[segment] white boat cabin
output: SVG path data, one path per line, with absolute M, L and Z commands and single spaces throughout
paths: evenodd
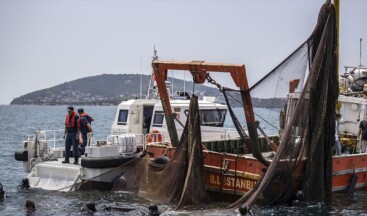
M 160 100 L 156 99 L 133 99 L 119 103 L 114 122 L 111 129 L 111 134 L 116 136 L 124 134 L 134 134 L 136 137 L 136 141 L 137 145 L 146 143 L 148 134 L 153 131 L 160 134 L 163 142 L 170 142 L 170 140 L 164 116 L 163 108 Z M 227 113 L 227 106 L 223 104 L 214 103 L 215 97 L 203 97 L 203 99 L 199 100 L 199 104 L 201 123 L 202 139 L 203 141 L 207 140 L 224 139 L 232 137 L 239 137 L 236 131 L 231 131 L 224 128 L 224 124 Z M 172 110 L 176 115 L 176 119 L 175 123 L 178 135 L 180 137 L 187 119 L 190 100 L 177 99 L 173 99 L 170 101 Z

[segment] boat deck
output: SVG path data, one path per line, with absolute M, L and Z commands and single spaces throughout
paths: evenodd
M 36 188 L 40 188 L 48 190 L 70 191 L 75 183 L 80 182 L 81 166 L 80 164 L 73 164 L 74 159 L 70 159 L 71 163 L 65 164 L 61 163 L 65 158 L 60 158 L 54 161 L 49 161 L 39 162 L 34 166 L 32 170 L 29 174 L 28 177 L 31 187 Z
M 54 160 L 50 161 L 52 160 L 48 161 L 40 162 L 38 163 L 43 164 L 47 163 L 49 165 L 56 166 L 73 167 L 81 167 L 80 163 L 81 159 L 80 157 L 79 160 L 79 164 L 74 164 L 74 158 L 70 158 L 69 161 L 71 163 L 62 163 L 63 160 L 64 162 L 64 158 L 57 158 L 57 160 Z

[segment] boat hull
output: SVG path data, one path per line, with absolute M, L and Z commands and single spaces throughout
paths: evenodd
M 238 196 L 242 196 L 252 189 L 264 174 L 266 170 L 266 167 L 249 154 L 241 155 L 225 153 L 221 153 L 212 151 L 205 150 L 203 151 L 204 157 L 205 184 L 208 191 L 217 194 L 224 194 Z M 344 192 L 351 189 L 367 189 L 367 154 L 347 154 L 349 155 L 333 156 L 333 169 L 332 192 Z M 147 147 L 149 155 L 153 158 L 164 156 L 171 158 L 176 148 L 162 145 L 148 145 Z M 295 191 L 299 189 L 301 184 L 301 178 L 303 171 L 303 163 L 301 162 L 297 166 L 292 178 L 293 178 L 294 186 L 293 190 Z M 353 176 L 356 175 L 357 179 L 356 183 L 353 188 Z
M 354 187 L 351 185 L 353 175 L 356 175 L 358 177 L 354 188 L 359 190 L 363 189 L 367 189 L 367 156 L 366 152 L 361 154 L 352 154 L 337 156 L 333 156 L 333 175 L 332 190 L 336 192 L 337 191 L 347 191 L 349 187 Z

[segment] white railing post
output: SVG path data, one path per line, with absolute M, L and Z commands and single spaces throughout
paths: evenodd
M 54 131 L 53 133 L 54 137 L 53 135 L 54 139 L 53 143 L 54 141 L 54 144 L 53 148 L 56 148 L 56 131 Z

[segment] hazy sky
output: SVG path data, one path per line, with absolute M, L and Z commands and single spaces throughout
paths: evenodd
M 33 91 L 51 87 L 61 83 L 92 75 L 109 74 L 138 73 L 151 74 L 150 63 L 154 45 L 156 46 L 160 59 L 188 61 L 195 60 L 203 60 L 211 62 L 236 63 L 245 64 L 250 85 L 272 69 L 301 44 L 311 33 L 316 23 L 318 12 L 325 0 L 253 0 L 179 1 L 174 0 L 158 1 L 144 1 L 140 0 L 130 1 L 86 1 L 65 1 L 61 0 L 49 1 L 16 0 L 12 1 L 0 0 L 0 104 L 9 104 L 14 98 Z M 362 64 L 367 65 L 367 0 L 341 0 L 340 71 L 344 72 L 343 65 L 359 65 L 359 38 L 363 38 L 362 57 Z

